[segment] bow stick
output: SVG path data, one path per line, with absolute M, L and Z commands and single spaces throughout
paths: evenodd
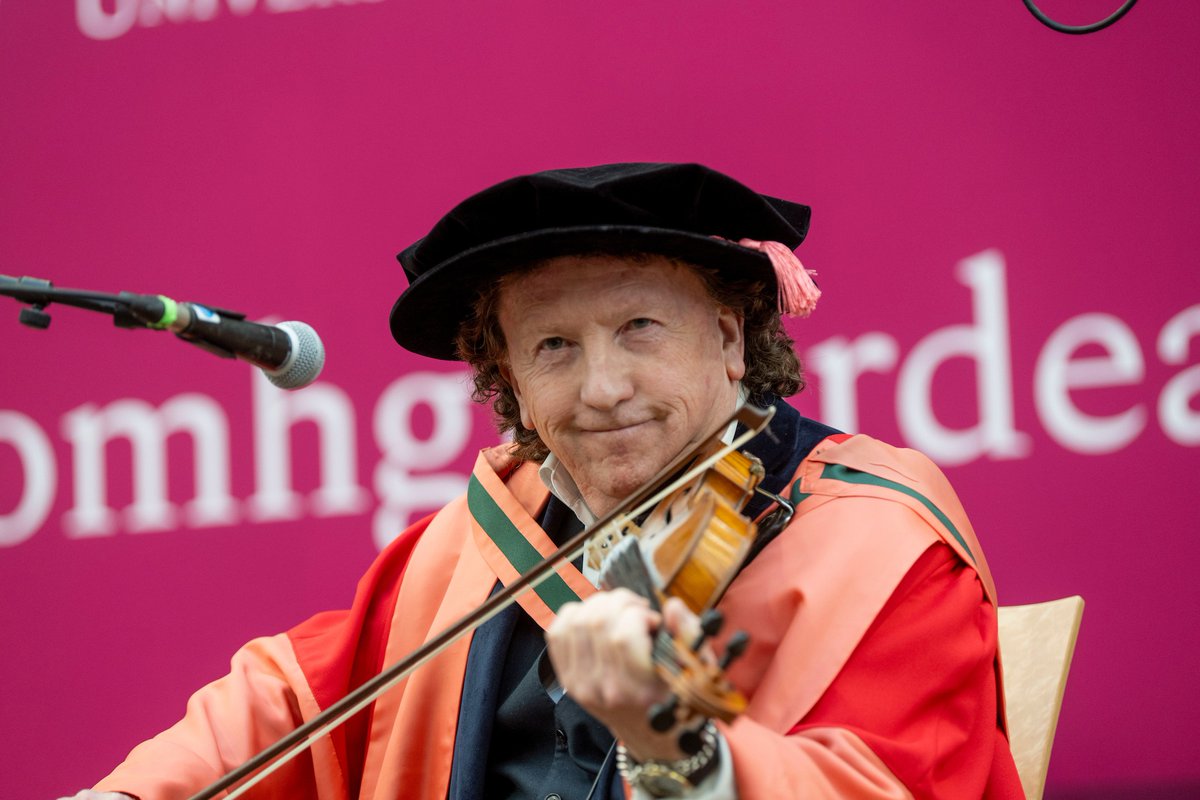
M 226 800 L 234 800 L 359 712 L 418 668 L 438 655 L 464 635 L 472 631 L 509 606 L 518 596 L 540 584 L 560 565 L 580 556 L 588 539 L 594 533 L 618 522 L 637 517 L 655 506 L 678 486 L 694 479 L 730 452 L 737 449 L 764 430 L 774 414 L 774 408 L 763 409 L 745 403 L 710 436 L 672 461 L 642 488 L 590 527 L 573 537 L 555 552 L 467 615 L 306 722 L 193 796 L 188 800 L 213 800 L 221 792 L 236 786 Z M 661 486 L 684 467 L 698 452 L 719 440 L 729 425 L 736 421 L 748 430 L 667 485 Z

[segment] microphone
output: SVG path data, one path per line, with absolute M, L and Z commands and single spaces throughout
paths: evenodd
M 141 295 L 122 291 L 118 296 L 132 317 L 150 328 L 172 331 L 180 338 L 222 357 L 241 359 L 261 368 L 271 383 L 283 389 L 297 389 L 312 383 L 322 371 L 325 358 L 324 346 L 314 329 L 301 321 L 290 321 L 269 325 L 246 321 L 241 314 L 192 303 L 178 302 L 160 295 Z

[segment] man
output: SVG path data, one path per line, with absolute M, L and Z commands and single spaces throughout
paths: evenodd
M 504 182 L 464 201 L 399 257 L 411 283 L 391 312 L 392 334 L 408 350 L 436 358 L 460 358 L 472 365 L 477 400 L 490 399 L 513 444 L 482 453 L 464 497 L 400 535 L 364 577 L 350 611 L 318 616 L 283 635 L 253 642 L 235 656 L 232 673 L 193 696 L 185 720 L 139 748 L 96 789 L 152 798 L 190 796 L 439 631 L 644 484 L 678 454 L 721 429 L 742 401 L 776 408 L 770 430 L 746 446 L 765 466 L 764 490 L 792 499 L 796 515 L 783 530 L 768 521 L 777 503 L 762 494 L 746 512 L 765 521 L 762 532 L 719 605 L 731 629 L 750 632 L 750 649 L 728 672 L 750 704 L 734 722 L 690 721 L 659 734 L 647 724 L 647 710 L 668 694 L 652 666 L 652 635 L 660 626 L 690 638 L 698 623 L 678 601 L 659 612 L 629 590 L 595 591 L 591 563 L 562 566 L 553 578 L 378 700 L 373 707 L 252 790 L 260 796 L 340 798 L 621 797 L 627 782 L 635 795 L 711 798 L 848 797 L 1021 797 L 1005 734 L 998 678 L 994 590 L 977 540 L 944 476 L 924 457 L 806 421 L 780 399 L 801 388 L 800 372 L 779 312 L 806 314 L 819 294 L 791 252 L 805 238 L 808 208 L 758 194 L 720 173 L 695 165 L 622 164 L 541 173 Z M 679 745 L 682 728 L 694 736 L 689 753 Z

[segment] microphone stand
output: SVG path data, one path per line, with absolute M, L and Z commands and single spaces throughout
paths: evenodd
M 115 326 L 122 328 L 156 328 L 143 314 L 138 313 L 148 296 L 125 292 L 114 294 L 86 290 L 57 288 L 48 280 L 25 276 L 18 278 L 0 274 L 0 295 L 12 297 L 28 306 L 20 310 L 18 322 L 31 328 L 47 329 L 52 321 L 46 307 L 55 302 L 111 315 Z M 216 345 L 177 334 L 178 338 L 223 358 L 237 358 L 234 353 Z M 245 320 L 244 313 L 208 306 L 213 311 L 228 319 Z
M 0 295 L 12 297 L 31 307 L 20 309 L 19 322 L 34 329 L 47 329 L 52 319 L 45 308 L 54 302 L 109 314 L 113 316 L 115 324 L 120 327 L 138 327 L 142 325 L 128 311 L 127 305 L 116 295 L 84 290 L 55 288 L 51 281 L 27 276 L 16 278 L 0 274 Z

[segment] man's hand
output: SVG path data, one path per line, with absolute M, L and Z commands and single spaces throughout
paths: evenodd
M 677 760 L 685 756 L 678 746 L 676 732 L 658 733 L 650 727 L 648 717 L 649 707 L 667 698 L 667 685 L 656 675 L 651 657 L 653 633 L 663 624 L 671 634 L 685 633 L 685 641 L 693 638 L 699 629 L 698 619 L 682 602 L 674 598 L 668 600 L 661 615 L 651 610 L 646 600 L 625 589 L 597 593 L 581 603 L 563 605 L 547 633 L 548 650 L 560 684 L 586 710 L 606 725 L 636 759 Z

